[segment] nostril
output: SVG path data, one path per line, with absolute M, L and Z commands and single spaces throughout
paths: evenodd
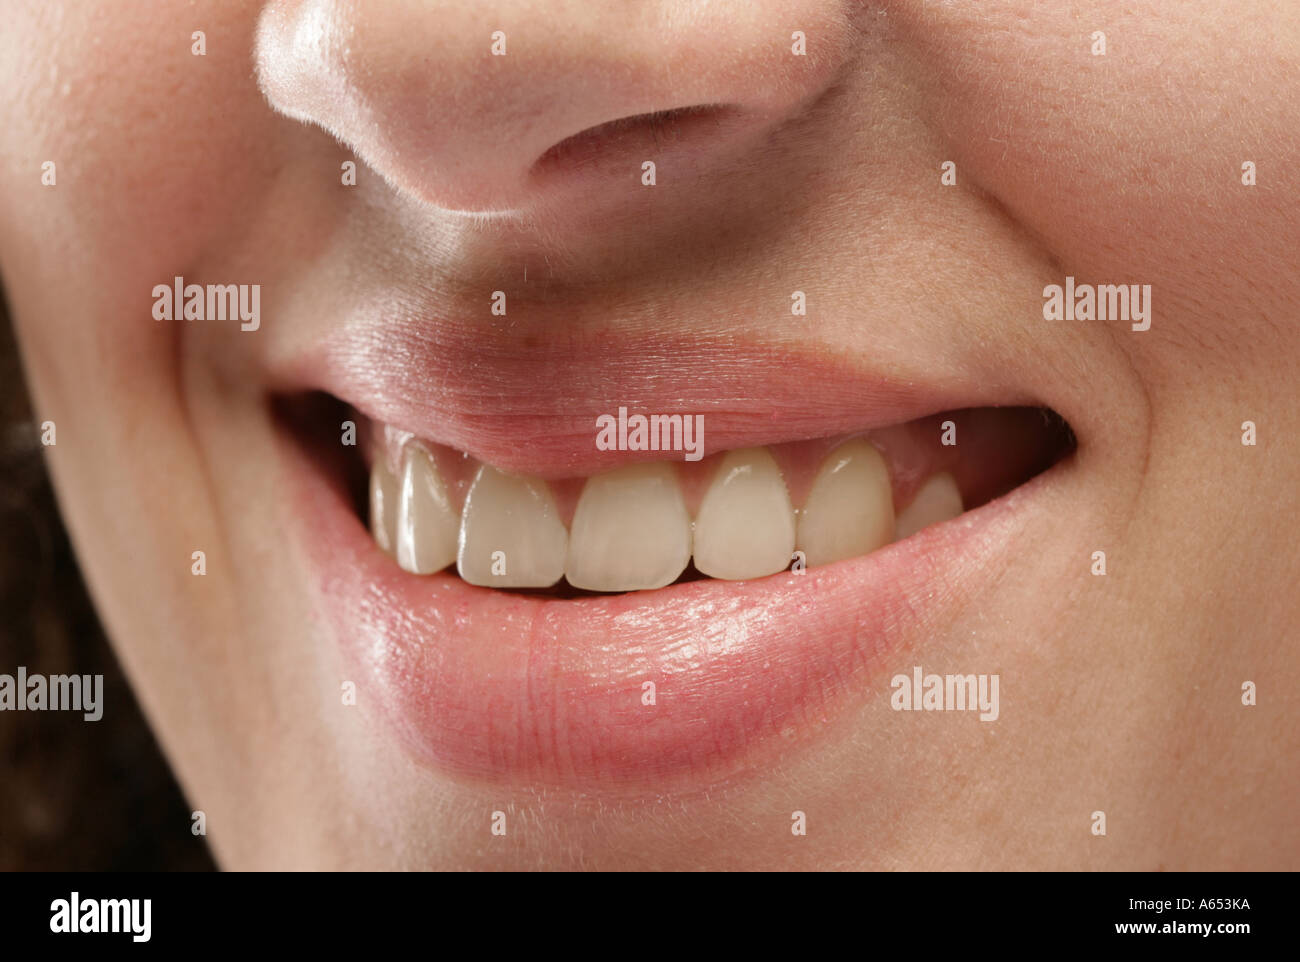
M 703 104 L 628 116 L 587 128 L 552 145 L 532 164 L 531 173 L 540 174 L 563 168 L 593 168 L 608 162 L 622 163 L 633 153 L 644 154 L 644 160 L 654 160 L 656 155 L 695 142 L 700 142 L 729 133 L 739 125 L 742 112 L 738 107 L 721 104 Z

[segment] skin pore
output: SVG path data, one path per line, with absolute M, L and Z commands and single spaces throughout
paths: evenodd
M 47 3 L 1 0 L 0 272 L 39 420 L 58 424 L 47 458 L 91 594 L 132 684 L 224 868 L 976 869 L 1286 869 L 1297 863 L 1297 549 L 1295 543 L 1300 281 L 1299 8 L 1282 0 L 1043 3 L 1028 0 L 583 3 L 515 0 L 383 3 Z M 326 342 L 338 367 L 400 366 L 419 338 L 434 338 L 440 362 L 404 386 L 465 422 L 488 397 L 503 417 L 441 441 L 487 460 L 519 449 L 508 414 L 536 414 L 539 395 L 580 378 L 563 340 L 641 345 L 620 376 L 635 386 L 666 367 L 703 363 L 672 345 L 744 341 L 805 358 L 846 359 L 906 383 L 976 385 L 999 403 L 1050 406 L 1071 424 L 1078 450 L 1003 520 L 996 578 L 936 570 L 921 601 L 943 600 L 924 637 L 787 739 L 774 731 L 748 756 L 659 785 L 468 776 L 414 760 L 376 722 L 372 704 L 340 705 L 343 659 L 308 549 L 285 519 L 295 509 L 272 398 L 297 376 L 295 358 Z M 913 669 L 999 674 L 1000 717 L 891 711 L 889 677 Z M 261 285 L 261 323 L 155 321 L 152 289 L 174 279 Z M 1087 283 L 1151 285 L 1152 324 L 1043 318 L 1043 289 L 1070 276 Z M 632 124 L 587 141 L 568 138 L 620 119 L 705 104 L 730 107 L 659 131 Z M 403 327 L 382 349 L 347 338 L 349 317 L 369 312 Z M 488 310 L 495 289 L 510 291 L 508 321 Z M 806 318 L 788 313 L 793 290 L 809 292 Z M 655 187 L 641 183 L 642 159 L 659 156 Z M 808 63 L 790 55 L 792 32 L 806 33 Z M 489 53 L 495 29 L 509 37 L 504 58 Z M 511 377 L 474 380 L 504 358 Z M 790 834 L 794 811 L 807 814 L 807 836 Z M 556 406 L 553 423 L 589 414 Z M 490 834 L 498 810 L 511 830 Z

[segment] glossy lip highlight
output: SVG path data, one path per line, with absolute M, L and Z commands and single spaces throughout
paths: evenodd
M 345 494 L 287 437 L 286 486 L 292 492 L 299 539 L 350 670 L 406 751 L 421 764 L 469 778 L 614 789 L 692 777 L 727 777 L 794 735 L 813 732 L 854 695 L 865 696 L 898 654 L 950 623 L 968 600 L 990 590 L 1002 567 L 995 562 L 1027 520 L 1026 511 L 1054 468 L 994 502 L 864 557 L 797 574 L 780 574 L 752 582 L 698 581 L 645 593 L 565 600 L 513 595 L 467 585 L 454 575 L 408 576 L 376 548 Z M 655 684 L 655 705 L 643 705 L 644 683 Z

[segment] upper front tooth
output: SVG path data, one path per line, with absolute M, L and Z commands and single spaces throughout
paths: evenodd
M 409 572 L 420 574 L 430 574 L 441 570 L 456 560 L 459 520 L 450 504 L 446 489 L 431 456 L 423 449 L 413 445 L 408 447 L 403 472 L 396 533 L 396 558 L 400 567 Z
M 846 442 L 832 452 L 821 465 L 801 514 L 798 527 L 797 546 L 804 552 L 808 566 L 824 564 L 868 553 L 890 542 L 895 531 L 891 486 L 887 467 L 881 454 L 867 440 L 857 439 Z
M 710 577 L 735 580 L 763 577 L 782 570 L 789 565 L 795 542 L 795 515 L 780 471 L 771 454 L 764 447 L 730 452 L 724 456 L 697 514 L 694 535 L 694 557 L 696 569 Z
M 496 587 L 550 587 L 564 575 L 568 537 L 549 487 L 545 482 L 506 474 L 487 466 L 482 466 L 468 493 L 462 517 L 457 564 L 461 577 L 471 584 Z
M 398 505 L 400 493 L 400 487 L 398 479 L 388 466 L 385 456 L 381 452 L 376 455 L 371 471 L 369 488 L 370 510 L 370 525 L 373 538 L 380 549 L 390 555 L 395 551 Z
M 896 525 L 896 538 L 900 540 L 930 525 L 955 518 L 963 512 L 962 497 L 953 477 L 947 473 L 940 473 L 929 478 L 922 486 L 909 505 L 899 514 Z
M 626 591 L 657 588 L 673 582 L 684 570 L 691 556 L 691 534 L 690 521 L 673 468 L 664 462 L 633 465 L 588 479 L 579 499 L 571 527 L 565 573 L 571 586 L 598 591 Z

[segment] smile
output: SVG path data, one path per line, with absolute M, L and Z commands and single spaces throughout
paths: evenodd
M 421 765 L 463 778 L 632 792 L 685 779 L 741 777 L 875 695 L 887 700 L 890 676 L 915 664 L 906 654 L 994 588 L 1016 537 L 1029 525 L 1051 523 L 1043 491 L 1073 460 L 1074 436 L 1055 412 L 976 388 L 924 391 L 835 364 L 757 349 L 731 375 L 695 376 L 690 357 L 714 360 L 688 351 L 668 379 L 603 357 L 597 341 L 563 357 L 543 341 L 522 355 L 481 341 L 427 340 L 430 329 L 403 327 L 383 338 L 368 329 L 316 347 L 280 371 L 277 397 L 285 489 L 293 505 L 293 534 L 315 576 L 319 609 L 339 644 L 339 682 L 356 682 L 359 704 Z M 596 418 L 619 408 L 704 415 L 708 448 L 699 462 L 661 451 L 601 450 L 595 443 Z M 610 369 L 623 374 L 626 402 L 608 399 Z M 340 444 L 340 424 L 358 425 L 356 445 Z

